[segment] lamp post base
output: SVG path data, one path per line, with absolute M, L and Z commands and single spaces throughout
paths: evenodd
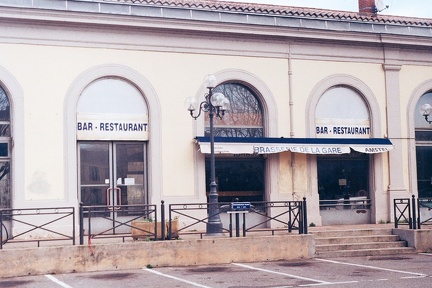
M 221 222 L 214 222 L 210 223 L 207 223 L 206 230 L 206 236 L 222 236 L 226 235 L 221 231 L 223 231 L 222 224 Z

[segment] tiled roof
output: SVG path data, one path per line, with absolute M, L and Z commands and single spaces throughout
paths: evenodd
M 249 13 L 258 14 L 287 16 L 307 18 L 330 19 L 344 21 L 352 21 L 400 25 L 415 26 L 425 26 L 432 27 L 432 19 L 381 15 L 362 15 L 356 12 L 339 11 L 322 9 L 296 7 L 264 4 L 244 3 L 210 0 L 102 0 L 108 2 L 117 2 L 130 3 L 144 5 L 154 5 L 164 7 L 181 7 L 191 9 L 209 10 L 239 13 Z

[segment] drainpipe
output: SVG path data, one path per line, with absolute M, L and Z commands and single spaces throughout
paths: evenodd
M 289 52 L 288 59 L 288 77 L 289 89 L 289 93 L 288 98 L 289 96 L 289 103 L 290 131 L 290 137 L 294 137 L 294 117 L 293 112 L 294 108 L 293 95 L 293 87 L 292 82 L 293 84 L 292 77 L 292 70 L 291 61 L 292 63 L 290 47 L 289 45 L 289 49 L 288 54 Z
M 288 56 L 288 73 L 289 95 L 288 94 L 289 101 L 289 105 L 290 137 L 294 137 L 295 136 L 294 129 L 294 112 L 293 91 L 292 70 L 292 69 L 291 46 L 289 44 L 288 49 L 289 47 Z M 291 152 L 291 163 L 290 163 L 292 171 L 292 193 L 293 199 L 294 201 L 297 196 L 295 190 L 295 158 L 295 154 Z

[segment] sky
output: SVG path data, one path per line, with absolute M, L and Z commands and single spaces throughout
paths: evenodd
M 390 7 L 378 13 L 384 15 L 392 15 L 413 17 L 426 18 L 432 18 L 432 0 L 376 0 L 376 3 L 381 2 L 382 9 L 388 5 Z M 258 3 L 279 5 L 318 8 L 346 11 L 351 11 L 358 12 L 358 0 L 227 0 L 225 1 L 237 2 Z M 381 6 L 378 3 L 377 6 Z

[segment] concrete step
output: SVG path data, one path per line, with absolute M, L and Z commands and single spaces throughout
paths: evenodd
M 378 228 L 374 229 L 373 228 L 369 229 L 364 229 L 342 230 L 329 230 L 313 231 L 309 231 L 310 234 L 313 234 L 320 238 L 329 237 L 346 237 L 350 236 L 353 237 L 357 236 L 378 235 L 392 235 L 392 229 L 390 228 Z
M 393 248 L 406 247 L 406 242 L 404 241 L 394 241 L 390 242 L 370 242 L 358 243 L 340 244 L 320 245 L 316 245 L 316 251 L 319 252 L 335 251 L 346 250 L 353 250 L 378 249 Z
M 337 244 L 356 243 L 360 243 L 383 242 L 390 242 L 399 241 L 400 239 L 398 235 L 368 235 L 366 236 L 356 236 L 334 237 L 323 237 L 325 238 L 317 237 L 315 239 L 316 245 L 324 245 Z
M 320 258 L 329 258 L 346 257 L 369 256 L 389 255 L 412 254 L 416 252 L 414 248 L 410 247 L 401 247 L 399 248 L 391 248 L 371 249 L 349 250 L 330 251 L 320 252 L 316 252 L 316 256 Z
M 334 257 L 343 257 L 366 256 L 384 255 L 409 254 L 415 253 L 415 249 L 407 246 L 406 241 L 401 241 L 398 235 L 392 235 L 392 228 L 379 228 L 377 229 L 364 229 L 342 230 L 331 230 L 311 231 L 311 234 L 315 234 L 316 252 L 316 256 L 325 258 Z

